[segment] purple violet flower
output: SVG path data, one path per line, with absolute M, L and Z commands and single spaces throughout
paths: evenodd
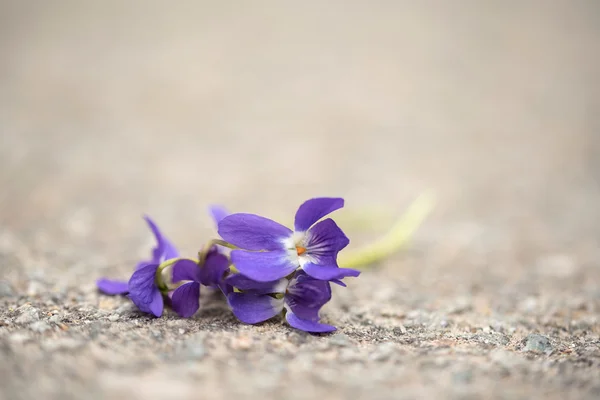
M 212 246 L 207 255 L 204 264 L 200 267 L 194 260 L 183 259 L 176 262 L 173 267 L 173 282 L 185 282 L 172 292 L 171 297 L 171 304 L 174 311 L 182 317 L 190 317 L 196 313 L 199 307 L 200 289 L 201 285 L 220 289 L 224 292 L 228 291 L 224 286 L 223 278 L 225 273 L 229 270 L 229 261 L 227 257 L 219 252 L 217 246 Z
M 179 253 L 173 244 L 162 234 L 157 226 L 148 216 L 143 216 L 156 239 L 157 245 L 153 250 L 151 259 L 147 261 L 143 261 L 138 263 L 135 271 L 128 282 L 103 278 L 97 281 L 97 286 L 103 293 L 111 295 L 128 294 L 131 299 L 142 312 L 150 313 L 158 317 L 161 317 L 164 305 L 162 293 L 156 284 L 156 273 L 158 268 L 161 263 L 169 259 L 177 258 Z
M 228 302 L 235 316 L 244 323 L 253 324 L 259 323 L 267 320 L 286 310 L 286 319 L 290 326 L 300 330 L 314 333 L 335 331 L 336 327 L 319 322 L 319 309 L 331 299 L 331 287 L 328 281 L 316 279 L 308 275 L 303 271 L 299 271 L 290 279 L 284 278 L 270 282 L 260 282 L 254 281 L 240 274 L 233 275 L 225 279 L 227 283 L 239 289 L 239 292 L 233 292 L 228 295 Z
M 344 200 L 340 198 L 314 198 L 303 203 L 295 214 L 295 232 L 272 220 L 253 214 L 239 213 L 226 216 L 219 222 L 218 232 L 224 240 L 240 248 L 231 252 L 231 259 L 239 272 L 253 280 L 263 282 L 276 281 L 287 276 L 300 268 L 314 279 L 339 282 L 342 278 L 350 276 L 356 277 L 361 273 L 355 269 L 341 268 L 337 265 L 337 253 L 348 245 L 349 240 L 333 220 L 329 218 L 317 223 L 323 217 L 344 206 Z

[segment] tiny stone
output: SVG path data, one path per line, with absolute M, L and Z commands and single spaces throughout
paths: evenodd
M 178 331 L 180 335 L 183 335 L 185 332 L 185 330 L 180 328 Z
M 35 332 L 42 333 L 50 329 L 51 329 L 50 325 L 47 323 L 43 321 L 37 321 L 30 324 L 29 328 Z
M 38 311 L 37 309 L 29 305 L 25 305 L 19 308 L 19 309 L 21 313 L 19 317 L 17 318 L 15 322 L 21 324 L 29 324 L 35 321 L 39 321 L 39 316 Z
M 116 314 L 113 314 L 108 317 L 108 319 L 109 321 L 114 322 L 118 321 L 120 319 L 120 315 Z
M 56 314 L 57 315 L 52 315 L 48 320 L 48 322 L 55 324 L 59 324 L 61 320 L 61 319 L 60 315 Z
M 543 352 L 548 353 L 552 351 L 552 346 L 548 338 L 542 335 L 536 334 L 529 334 L 526 339 L 525 351 L 536 352 Z
M 1 281 L 0 282 L 0 298 L 5 297 L 11 297 L 14 295 L 14 291 L 12 287 L 9 282 L 3 280 Z

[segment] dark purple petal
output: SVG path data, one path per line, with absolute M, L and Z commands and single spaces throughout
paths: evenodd
M 234 292 L 228 295 L 228 302 L 235 316 L 242 322 L 250 324 L 254 324 L 265 321 L 275 316 L 283 310 L 283 299 L 276 299 L 267 295 L 260 295 Z
M 152 262 L 156 263 L 160 263 L 166 260 L 179 257 L 179 252 L 175 247 L 161 232 L 158 227 L 152 219 L 147 216 L 143 216 L 154 235 L 157 242 L 157 246 L 153 250 L 153 258 Z
M 328 281 L 320 280 L 315 279 L 307 275 L 301 270 L 291 281 L 284 299 L 292 312 L 302 319 L 314 321 L 318 321 L 319 317 L 318 313 L 322 306 L 328 302 L 331 298 L 331 288 Z
M 186 318 L 190 317 L 196 313 L 199 307 L 200 284 L 196 282 L 188 282 L 175 289 L 171 297 L 172 307 L 175 312 L 182 317 Z
M 199 281 L 206 286 L 217 287 L 221 282 L 225 273 L 229 267 L 229 259 L 218 251 L 216 247 L 212 248 L 207 255 L 204 265 L 199 270 Z
M 231 252 L 231 260 L 240 273 L 255 281 L 266 282 L 278 280 L 288 275 L 297 269 L 299 266 L 290 256 L 287 250 L 263 252 L 250 252 L 242 250 L 235 250 Z
M 307 230 L 320 219 L 332 212 L 343 207 L 344 205 L 344 199 L 340 198 L 315 198 L 308 200 L 301 205 L 297 211 L 295 217 L 295 230 L 300 232 Z
M 335 331 L 337 329 L 335 327 L 327 324 L 323 324 L 316 321 L 305 320 L 300 318 L 292 312 L 288 310 L 286 314 L 286 319 L 290 326 L 303 331 L 314 333 L 322 333 Z
M 159 317 L 161 316 L 164 308 L 164 301 L 162 293 L 158 290 L 155 290 L 152 295 L 152 300 L 148 307 L 149 309 L 149 313 L 155 315 L 153 316 Z
M 352 269 L 344 268 L 340 268 L 336 266 L 332 265 L 321 265 L 309 263 L 301 267 L 307 274 L 316 279 L 329 281 L 342 279 L 346 277 L 356 277 L 360 275 L 360 271 Z
M 198 265 L 195 261 L 188 259 L 183 259 L 176 261 L 172 268 L 172 282 L 187 281 L 195 281 L 199 282 L 200 273 L 200 269 Z
M 288 284 L 288 280 L 284 278 L 276 281 L 259 282 L 251 279 L 241 274 L 235 274 L 226 278 L 226 283 L 243 291 L 248 291 L 257 294 L 265 294 L 284 293 Z
M 253 214 L 238 213 L 229 215 L 221 220 L 218 225 L 218 232 L 224 240 L 240 248 L 250 250 L 274 250 L 283 248 L 282 240 L 291 237 L 292 231 L 286 227 L 272 220 Z
M 96 284 L 99 290 L 104 293 L 110 295 L 120 295 L 127 294 L 129 290 L 127 281 L 114 280 L 104 278 L 97 280 Z
M 349 244 L 349 240 L 343 232 L 332 219 L 326 219 L 316 224 L 307 232 L 306 243 L 306 254 L 314 258 L 317 257 L 336 257 L 338 252 L 344 248 Z
M 217 205 L 211 205 L 209 208 L 209 212 L 217 225 L 219 224 L 221 220 L 230 214 L 227 209 L 226 210 L 223 206 Z
M 134 272 L 128 283 L 129 291 L 129 296 L 133 302 L 142 312 L 151 313 L 158 317 L 162 316 L 163 302 L 162 295 L 155 283 L 155 277 L 158 266 L 158 264 L 148 264 L 145 266 L 140 268 Z

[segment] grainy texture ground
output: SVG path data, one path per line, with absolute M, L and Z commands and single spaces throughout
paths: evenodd
M 600 182 L 598 104 L 600 9 L 595 2 L 445 2 L 241 2 L 227 4 L 214 1 L 160 7 L 145 3 L 16 2 L 0 3 L 0 399 L 201 398 L 345 399 L 430 398 L 567 399 L 600 397 Z M 98 276 L 127 277 L 137 258 L 146 255 L 152 242 L 140 215 L 149 212 L 183 251 L 190 254 L 215 233 L 205 206 L 217 201 L 236 211 L 256 212 L 290 222 L 296 206 L 309 196 L 344 195 L 350 212 L 339 218 L 355 246 L 367 242 L 392 223 L 380 218 L 368 230 L 348 223 L 351 210 L 376 209 L 379 214 L 398 214 L 424 188 L 436 191 L 439 205 L 405 252 L 364 273 L 345 289 L 335 288 L 334 299 L 324 310 L 325 319 L 340 328 L 334 335 L 314 336 L 294 331 L 277 320 L 251 327 L 236 322 L 218 297 L 204 293 L 201 311 L 192 319 L 178 319 L 171 313 L 157 320 L 138 314 L 125 298 L 99 296 L 93 283 Z

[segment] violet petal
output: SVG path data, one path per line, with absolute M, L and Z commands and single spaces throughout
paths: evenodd
M 242 250 L 235 250 L 231 252 L 231 260 L 240 273 L 255 281 L 265 282 L 278 280 L 288 275 L 298 268 L 299 264 L 292 259 L 286 250 L 262 252 L 250 252 Z
M 283 310 L 283 299 L 276 299 L 267 295 L 260 295 L 234 292 L 228 295 L 228 302 L 235 316 L 242 322 L 250 324 L 254 324 L 265 321 L 275 316 Z
M 275 281 L 259 282 L 251 279 L 239 273 L 227 277 L 225 281 L 226 283 L 243 291 L 248 291 L 257 294 L 263 294 L 284 293 L 288 284 L 288 280 L 284 278 Z
M 322 333 L 335 331 L 337 329 L 335 327 L 327 324 L 323 324 L 315 321 L 311 321 L 300 318 L 292 312 L 288 310 L 286 314 L 286 319 L 290 326 L 297 329 L 308 332 L 315 333 Z
M 154 314 L 155 316 L 159 317 L 162 313 L 163 304 L 162 295 L 155 283 L 155 277 L 158 266 L 158 264 L 147 264 L 146 266 L 142 267 L 135 271 L 128 282 L 129 292 L 129 296 L 136 306 L 143 312 Z
M 218 225 L 221 220 L 230 214 L 227 209 L 226 210 L 223 206 L 217 205 L 213 205 L 209 206 L 209 212 L 211 215 L 216 224 Z
M 104 293 L 110 295 L 120 295 L 127 294 L 129 290 L 127 281 L 114 280 L 104 278 L 97 280 L 96 284 L 99 290 Z
M 219 223 L 218 232 L 224 240 L 240 248 L 250 250 L 274 250 L 282 248 L 282 241 L 287 238 L 291 237 L 292 231 L 286 227 L 272 220 L 253 214 L 237 213 L 239 214 L 232 214 L 222 219 Z
M 313 198 L 303 203 L 298 209 L 295 216 L 295 231 L 305 231 L 307 230 L 320 219 L 332 212 L 343 207 L 344 205 L 344 199 L 340 198 Z
M 172 268 L 172 282 L 187 281 L 199 281 L 200 269 L 198 265 L 195 261 L 188 259 L 182 259 L 175 262 Z
M 199 282 L 206 286 L 217 287 L 223 279 L 223 276 L 229 267 L 229 259 L 218 251 L 215 246 L 208 254 L 203 266 L 199 270 Z
M 188 282 L 175 289 L 171 297 L 172 305 L 173 310 L 182 317 L 187 318 L 193 316 L 199 308 L 200 284 L 196 282 Z
M 326 219 L 313 226 L 307 233 L 306 254 L 307 254 L 313 257 L 336 257 L 338 252 L 344 248 L 349 244 L 349 240 L 343 232 L 332 219 Z
M 360 271 L 352 269 L 346 268 L 340 268 L 334 265 L 323 265 L 308 263 L 303 266 L 302 268 L 307 274 L 316 279 L 323 280 L 337 280 L 342 279 L 346 277 L 356 277 L 360 275 Z
M 157 246 L 153 250 L 153 262 L 159 264 L 164 261 L 170 259 L 179 257 L 179 253 L 175 246 L 164 236 L 156 224 L 149 216 L 145 215 L 144 218 L 153 233 L 157 242 Z

